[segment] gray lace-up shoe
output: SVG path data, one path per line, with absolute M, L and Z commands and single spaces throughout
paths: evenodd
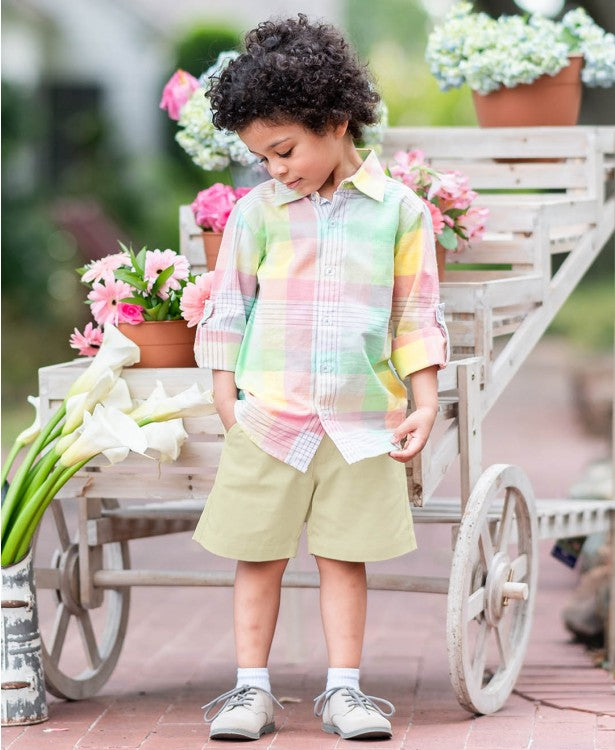
M 381 698 L 365 695 L 359 690 L 347 687 L 331 688 L 324 692 L 315 699 L 314 714 L 318 717 L 322 717 L 323 721 L 322 727 L 325 732 L 336 733 L 345 739 L 356 738 L 392 738 L 392 726 L 386 717 L 392 716 L 395 711 L 393 704 Z M 389 708 L 388 712 L 376 704 Z
M 209 703 L 200 708 L 205 709 L 204 721 L 211 724 L 209 739 L 257 739 L 264 734 L 274 732 L 273 707 L 274 702 L 283 708 L 271 693 L 260 688 L 248 686 L 241 686 L 224 693 Z M 210 717 L 210 714 L 219 704 L 223 705 Z

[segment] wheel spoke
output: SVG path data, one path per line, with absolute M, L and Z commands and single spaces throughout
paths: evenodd
M 60 543 L 63 551 L 67 550 L 70 544 L 70 537 L 61 503 L 57 499 L 51 503 L 51 506 Z
M 504 669 L 508 667 L 510 658 L 510 653 L 507 629 L 504 624 L 506 617 L 495 626 L 495 635 L 499 653 L 500 653 L 501 664 L 500 669 Z
M 489 526 L 485 525 L 480 534 L 480 540 L 479 542 L 481 557 L 485 570 L 489 570 L 492 559 L 494 554 L 492 541 L 489 530 Z
M 512 581 L 516 582 L 520 582 L 526 577 L 527 571 L 527 566 L 528 558 L 526 552 L 512 561 L 511 566 L 513 573 Z
M 495 547 L 498 552 L 505 552 L 508 546 L 515 506 L 515 502 L 514 493 L 510 489 L 507 493 L 502 520 L 501 521 L 497 539 Z
M 486 620 L 482 621 L 476 640 L 474 659 L 472 665 L 472 672 L 479 690 L 482 686 L 483 679 L 487 655 L 487 638 L 490 627 Z
M 467 621 L 471 621 L 484 611 L 485 605 L 485 587 L 483 585 L 468 597 L 467 607 Z
M 67 630 L 70 620 L 71 615 L 64 603 L 60 602 L 57 607 L 51 639 L 50 657 L 55 663 L 59 662 L 62 650 L 66 637 Z
M 78 617 L 78 621 L 84 647 L 86 651 L 91 668 L 96 669 L 101 664 L 101 659 L 89 611 L 85 610 Z

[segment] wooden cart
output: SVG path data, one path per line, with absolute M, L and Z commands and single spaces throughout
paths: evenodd
M 389 129 L 382 157 L 387 158 L 399 149 L 422 148 L 437 169 L 460 168 L 481 193 L 480 204 L 490 207 L 489 233 L 471 249 L 451 257 L 460 270 L 449 269 L 441 288 L 452 345 L 451 365 L 439 373 L 439 415 L 430 440 L 420 455 L 406 466 L 415 523 L 451 523 L 453 556 L 450 578 L 391 575 L 369 575 L 370 589 L 447 593 L 447 643 L 452 683 L 460 703 L 470 711 L 485 714 L 497 711 L 510 695 L 521 667 L 531 626 L 537 581 L 537 545 L 539 539 L 573 537 L 610 529 L 615 548 L 615 501 L 536 501 L 524 470 L 512 465 L 481 466 L 481 423 L 615 228 L 615 198 L 612 193 L 615 146 L 615 127 L 482 129 L 468 128 Z M 178 462 L 160 467 L 137 456 L 113 467 L 94 462 L 77 475 L 50 506 L 58 533 L 58 547 L 51 560 L 34 562 L 38 594 L 49 588 L 57 606 L 53 633 L 43 637 L 47 688 L 57 696 L 75 699 L 94 695 L 111 675 L 125 636 L 131 586 L 232 586 L 230 571 L 131 570 L 128 540 L 194 529 L 213 481 L 223 441 L 223 428 L 217 416 L 184 421 L 190 437 Z M 170 393 L 196 382 L 211 388 L 211 372 L 189 368 L 170 370 L 127 369 L 123 372 L 134 398 L 145 398 L 160 377 Z M 40 369 L 40 392 L 43 417 L 59 404 L 84 364 L 83 360 Z M 70 619 L 76 617 L 88 666 L 73 673 L 59 665 Z M 181 210 L 181 248 L 198 270 L 204 269 L 201 241 L 186 206 Z M 437 485 L 458 455 L 460 459 L 460 495 L 452 500 L 435 497 Z M 317 574 L 288 571 L 283 586 L 317 587 Z M 611 592 L 609 656 L 615 662 L 615 582 Z M 64 510 L 67 503 L 78 507 L 77 522 L 71 531 Z M 105 624 L 102 636 L 96 634 L 91 621 L 95 616 Z M 554 273 L 553 257 L 561 252 L 567 256 Z M 485 263 L 501 265 L 500 270 L 479 270 Z

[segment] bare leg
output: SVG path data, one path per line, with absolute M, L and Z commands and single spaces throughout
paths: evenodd
M 234 617 L 235 639 L 238 667 L 244 668 L 255 667 L 266 667 L 278 616 L 280 601 L 281 581 L 288 559 L 262 562 L 237 561 L 234 591 Z
M 361 659 L 366 616 L 367 588 L 365 564 L 329 559 L 316 556 L 316 560 L 320 574 L 320 601 L 323 626 L 327 647 L 330 667 L 338 667 L 359 668 Z

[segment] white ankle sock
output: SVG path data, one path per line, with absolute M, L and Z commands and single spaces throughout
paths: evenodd
M 341 687 L 350 687 L 359 690 L 359 683 L 360 669 L 356 668 L 328 668 L 326 690 Z
M 271 688 L 268 668 L 237 668 L 237 682 L 236 687 L 247 685 L 261 688 L 271 693 Z

